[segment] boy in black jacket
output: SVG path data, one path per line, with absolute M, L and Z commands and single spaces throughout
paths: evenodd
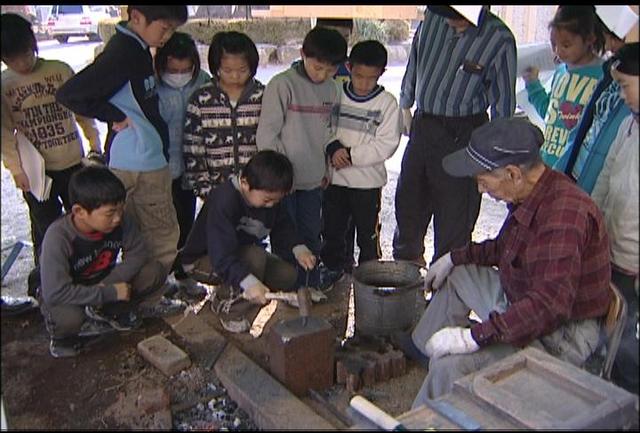
M 248 321 L 243 318 L 232 320 L 236 313 L 228 311 L 231 305 L 242 298 L 257 304 L 267 303 L 265 295 L 270 289 L 293 290 L 297 274 L 295 267 L 265 250 L 263 242 L 268 235 L 277 235 L 287 240 L 289 249 L 303 269 L 310 270 L 314 268 L 316 259 L 295 230 L 290 216 L 280 202 L 291 190 L 293 183 L 293 167 L 287 157 L 275 151 L 268 150 L 259 152 L 250 159 L 240 175 L 234 175 L 210 193 L 181 252 L 183 267 L 187 273 L 192 273 L 195 278 L 207 283 L 212 282 L 197 276 L 213 276 L 214 272 L 226 283 L 218 289 L 223 302 L 211 304 L 218 315 L 224 328 L 232 332 L 243 332 L 248 330 Z
M 104 50 L 92 63 L 63 85 L 56 94 L 57 101 L 79 114 L 109 123 L 106 147 L 110 168 L 124 184 L 127 192 L 126 208 L 140 228 L 153 258 L 162 263 L 168 275 L 176 255 L 179 232 L 175 210 L 172 200 L 171 177 L 168 165 L 168 129 L 159 112 L 159 103 L 150 47 L 162 47 L 177 27 L 187 21 L 187 8 L 183 5 L 144 6 L 128 6 L 129 21 L 116 25 L 116 33 L 109 41 Z

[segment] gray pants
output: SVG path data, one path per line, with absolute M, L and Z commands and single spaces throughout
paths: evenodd
M 129 282 L 131 286 L 131 298 L 130 302 L 120 301 L 106 304 L 101 307 L 106 314 L 120 314 L 132 310 L 141 304 L 152 305 L 162 296 L 163 286 L 166 276 L 163 265 L 155 260 L 145 264 L 134 278 Z M 45 325 L 52 338 L 63 338 L 76 336 L 87 317 L 85 313 L 85 305 L 48 305 L 41 301 L 40 308 L 45 320 Z
M 468 315 L 472 309 L 482 321 L 487 320 L 491 311 L 504 312 L 509 307 L 500 283 L 498 273 L 494 268 L 471 265 L 462 265 L 455 267 L 439 291 L 434 293 L 432 299 L 412 333 L 412 339 L 417 348 L 426 355 L 425 344 L 436 331 L 448 326 L 468 327 L 469 323 Z M 481 348 L 475 353 L 460 355 L 450 355 L 430 360 L 428 373 L 413 403 L 412 408 L 418 407 L 428 399 L 435 399 L 451 391 L 454 381 L 466 375 L 477 371 L 503 358 L 520 350 L 520 348 L 506 344 L 495 344 Z M 564 325 L 554 332 L 531 343 L 531 346 L 543 350 L 560 359 L 580 367 L 593 352 L 597 346 L 600 332 L 600 319 L 589 319 L 581 321 L 574 321 Z

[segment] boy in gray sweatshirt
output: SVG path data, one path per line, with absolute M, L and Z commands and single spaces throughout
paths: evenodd
M 316 26 L 305 37 L 301 51 L 302 59 L 294 64 L 287 70 L 273 77 L 265 88 L 262 109 L 256 139 L 258 150 L 270 149 L 283 153 L 291 160 L 294 170 L 294 182 L 293 191 L 282 202 L 288 211 L 298 231 L 313 254 L 317 256 L 321 248 L 321 212 L 323 188 L 327 183 L 327 166 L 324 150 L 326 145 L 335 139 L 335 125 L 331 125 L 332 111 L 337 109 L 339 102 L 339 89 L 332 78 L 346 57 L 347 47 L 346 41 L 337 30 Z M 296 261 L 287 245 L 287 240 L 272 236 L 270 240 L 272 252 L 295 266 Z M 312 286 L 317 286 L 319 282 L 317 268 L 306 277 L 299 267 L 297 287 L 307 283 Z
M 160 298 L 164 277 L 162 265 L 150 257 L 144 241 L 135 223 L 123 212 L 126 194 L 124 185 L 107 167 L 89 166 L 78 170 L 71 178 L 69 186 L 69 198 L 72 206 L 71 211 L 51 224 L 44 237 L 40 259 L 41 283 L 41 295 L 40 304 L 46 327 L 51 337 L 50 352 L 54 358 L 75 356 L 90 337 L 94 337 L 117 330 L 124 331 L 139 326 L 140 321 L 132 311 L 139 302 Z

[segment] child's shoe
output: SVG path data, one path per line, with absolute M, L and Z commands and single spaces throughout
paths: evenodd
M 57 358 L 61 358 L 74 357 L 78 355 L 79 351 L 77 342 L 75 338 L 51 338 L 50 342 L 49 351 L 52 357 Z
M 110 324 L 89 318 L 90 319 L 85 320 L 82 325 L 78 334 L 79 337 L 89 337 L 112 333 L 117 331 Z
M 319 289 L 324 292 L 327 292 L 331 290 L 336 282 L 341 279 L 344 274 L 344 269 L 334 270 L 329 269 L 325 266 L 321 266 L 319 269 L 320 273 L 320 280 Z
M 177 299 L 173 299 L 162 296 L 159 301 L 152 305 L 140 305 L 138 308 L 138 313 L 141 318 L 160 318 L 175 315 L 183 312 L 187 305 L 185 302 Z
M 85 314 L 90 318 L 96 321 L 105 323 L 109 325 L 114 329 L 120 331 L 128 331 L 139 328 L 142 324 L 141 318 L 140 320 L 134 312 L 129 312 L 112 316 L 105 314 L 99 309 L 93 306 L 86 305 L 85 308 Z

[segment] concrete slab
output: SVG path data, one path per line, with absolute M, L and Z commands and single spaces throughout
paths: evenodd
M 159 334 L 138 342 L 137 348 L 142 357 L 161 371 L 166 375 L 170 376 L 190 366 L 191 361 L 188 355 L 181 349 Z
M 180 337 L 184 339 L 185 343 L 186 349 L 193 358 L 195 362 L 203 365 L 210 370 L 226 345 L 227 339 L 205 320 L 204 311 L 197 315 L 190 311 L 186 316 L 176 316 L 164 319 Z
M 232 345 L 228 345 L 215 366 L 216 375 L 223 384 L 231 397 L 252 419 L 261 430 L 335 430 L 334 426 L 315 412 L 258 365 Z

